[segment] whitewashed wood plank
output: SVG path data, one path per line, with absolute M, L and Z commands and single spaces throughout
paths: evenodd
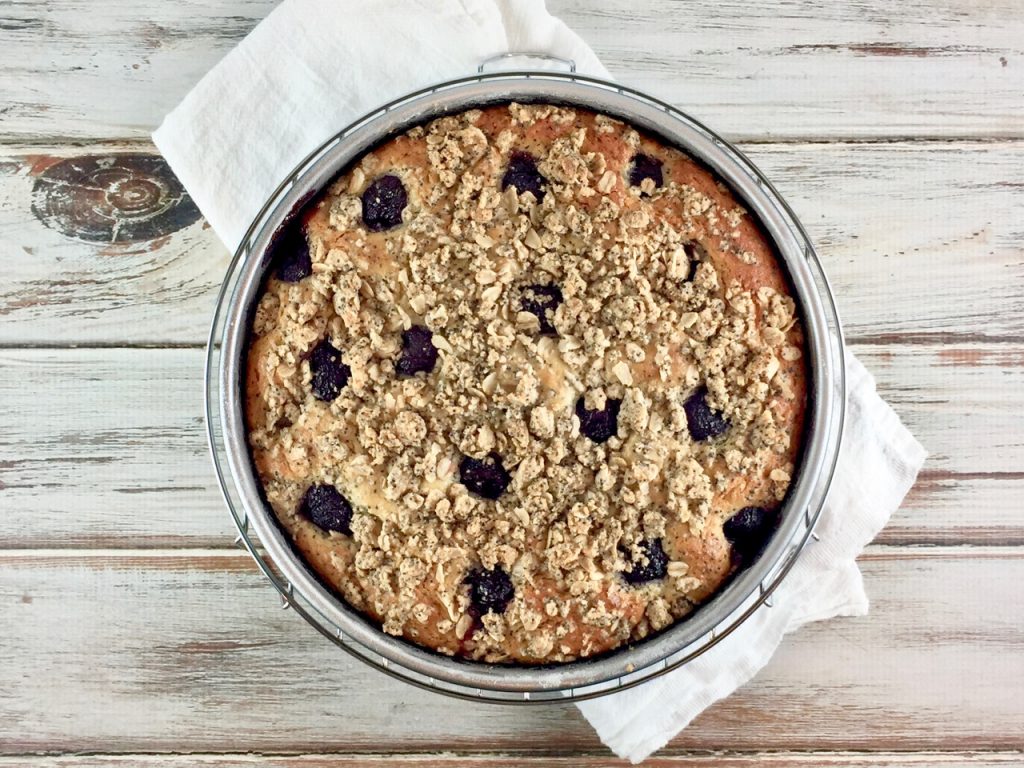
M 794 206 L 818 246 L 836 294 L 849 337 L 885 341 L 908 335 L 931 340 L 968 340 L 1024 334 L 1024 155 L 1024 141 L 992 144 L 928 142 L 895 144 L 759 145 L 746 147 Z M 0 160 L 0 251 L 6 278 L 0 285 L 0 344 L 126 344 L 205 343 L 217 288 L 229 257 L 210 230 L 198 222 L 177 231 L 165 221 L 165 236 L 148 241 L 107 244 L 76 240 L 44 225 L 33 213 L 33 191 L 41 169 L 52 168 L 56 160 L 123 156 L 125 150 L 152 152 L 149 146 L 99 145 L 86 148 L 8 148 Z
M 974 543 L 995 545 L 1024 545 L 1024 478 L 1019 471 L 960 473 L 930 467 L 943 459 L 933 454 L 929 459 L 903 504 L 880 534 L 876 541 L 889 544 L 945 544 Z M 942 442 L 933 439 L 932 435 L 922 430 L 925 424 L 916 420 L 911 423 L 915 434 L 922 435 L 932 448 L 955 447 L 954 427 L 949 427 Z M 961 444 L 969 440 L 983 442 L 987 433 L 980 432 L 972 438 L 961 438 Z M 997 455 L 994 449 L 990 455 Z
M 976 477 L 1006 475 L 1012 478 L 1021 474 L 1021 458 L 1024 454 L 1024 409 L 1019 401 L 1024 397 L 1024 358 L 1017 344 L 949 344 L 931 345 L 897 345 L 853 344 L 852 349 L 875 376 L 878 390 L 931 453 L 926 466 L 930 472 L 954 472 Z
M 0 47 L 0 70 L 4 71 L 4 111 L 0 118 L 0 136 L 34 139 L 45 136 L 81 138 L 147 136 L 162 118 L 218 60 L 252 29 L 277 4 L 277 0 L 220 0 L 213 2 L 102 4 L 81 0 L 6 3 L 2 9 L 4 45 Z
M 818 250 L 831 283 L 848 339 L 882 341 L 909 336 L 969 340 L 1005 336 L 1019 338 L 1024 332 L 1024 187 L 1024 143 L 998 144 L 914 144 L 822 145 L 791 152 L 783 145 L 749 147 L 749 153 L 794 208 Z
M 227 546 L 233 534 L 218 492 L 206 448 L 202 398 L 203 351 L 196 349 L 24 349 L 0 351 L 0 402 L 4 403 L 8 421 L 0 437 L 0 505 L 4 510 L 5 531 L 0 547 L 45 547 Z M 1019 345 L 975 344 L 966 346 L 920 345 L 858 345 L 855 350 L 877 378 L 880 389 L 931 453 L 921 481 L 879 540 L 894 543 L 958 543 L 1024 544 L 1024 521 L 1020 513 L 1024 491 L 1024 349 Z
M 151 552 L 28 552 L 0 554 L 0 595 L 6 620 L 0 624 L 0 657 L 14 661 L 0 666 L 0 742 L 6 752 L 119 750 L 124 751 L 338 751 L 503 750 L 541 754 L 579 749 L 601 753 L 597 739 L 571 706 L 512 708 L 460 702 L 410 688 L 348 658 L 290 612 L 280 611 L 276 596 L 244 555 L 203 550 Z M 787 639 L 776 657 L 751 685 L 711 708 L 670 744 L 673 749 L 806 750 L 1018 749 L 1024 728 L 1024 714 L 1019 705 L 1024 669 L 1019 620 L 1024 608 L 1024 548 L 884 548 L 874 548 L 862 562 L 873 615 L 810 626 Z
M 1011 0 L 977 3 L 966 0 L 913 0 L 896 5 L 879 0 L 853 3 L 778 0 L 753 4 L 740 0 L 694 3 L 675 0 L 629 4 L 583 0 L 551 0 L 547 5 L 578 30 L 622 81 L 672 102 L 726 136 L 739 140 L 765 140 L 773 138 L 962 137 L 1020 136 L 1024 126 L 1024 109 L 1019 96 L 1021 6 Z
M 184 755 L 71 755 L 0 757 L 0 768 L 146 768 L 153 766 L 171 768 L 326 768 L 390 768 L 394 766 L 409 768 L 505 768 L 512 765 L 527 768 L 603 768 L 613 766 L 628 766 L 629 762 L 602 755 L 576 753 L 570 756 L 536 756 L 519 753 L 460 753 L 445 753 L 281 755 L 194 754 Z M 740 754 L 729 752 L 675 755 L 658 753 L 642 763 L 647 768 L 944 768 L 948 767 L 991 768 L 1021 765 L 1022 753 L 1014 751 L 986 752 L 930 752 L 925 753 L 767 752 Z
M 0 432 L 0 500 L 7 522 L 2 540 L 6 546 L 125 546 L 180 545 L 187 542 L 229 544 L 232 537 L 230 520 L 218 491 L 206 443 L 203 398 L 204 351 L 195 349 L 91 349 L 83 350 L 0 350 L 0 400 L 18 427 Z
M 1020 89 L 1022 7 L 1013 0 L 989 0 L 982 4 L 961 0 L 914 0 L 896 5 L 880 0 L 841 4 L 809 0 L 772 0 L 754 5 L 738 0 L 686 2 L 655 0 L 629 4 L 575 0 L 552 0 L 548 6 L 591 43 L 616 77 L 686 109 L 724 133 L 738 138 L 924 136 L 1021 136 L 1024 126 Z M 215 2 L 99 4 L 85 0 L 44 0 L 7 3 L 0 9 L 0 70 L 4 71 L 4 108 L 0 116 L 0 137 L 43 137 L 144 137 L 210 67 L 232 47 L 274 6 L 274 0 L 219 0 Z
M 37 344 L 106 342 L 116 339 L 124 343 L 144 343 L 148 341 L 201 343 L 212 318 L 215 294 L 229 263 L 229 255 L 202 219 L 178 230 L 168 223 L 157 238 L 132 242 L 93 242 L 72 238 L 42 222 L 36 212 L 48 207 L 46 197 L 60 196 L 53 209 L 74 207 L 84 229 L 97 220 L 90 213 L 96 201 L 80 188 L 81 206 L 74 206 L 63 189 L 40 184 L 40 175 L 63 161 L 74 162 L 82 156 L 101 158 L 140 157 L 121 148 L 112 153 L 101 147 L 98 153 L 68 147 L 39 152 L 31 150 L 13 160 L 0 158 L 0 257 L 11 269 L 0 287 L 0 342 Z M 47 217 L 48 225 L 65 224 L 74 214 L 65 218 Z M 116 181 L 106 190 L 105 199 L 114 194 Z

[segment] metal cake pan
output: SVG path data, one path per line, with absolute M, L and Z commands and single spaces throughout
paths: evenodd
M 758 169 L 741 153 L 704 126 L 667 104 L 633 89 L 567 72 L 503 72 L 466 77 L 417 92 L 384 106 L 347 127 L 311 153 L 277 189 L 253 223 L 234 256 L 219 296 L 208 349 L 206 407 L 211 450 L 223 494 L 239 531 L 238 543 L 248 550 L 282 595 L 283 601 L 341 647 L 387 673 L 419 686 L 457 696 L 503 702 L 581 700 L 630 687 L 689 661 L 716 644 L 758 610 L 770 610 L 772 594 L 810 538 L 827 493 L 838 454 L 845 408 L 844 344 L 832 293 L 809 239 L 790 208 Z M 802 455 L 776 531 L 761 556 L 691 615 L 652 637 L 591 659 L 546 666 L 492 664 L 451 658 L 389 635 L 325 587 L 292 546 L 263 499 L 247 445 L 243 387 L 249 325 L 261 284 L 270 264 L 270 244 L 277 229 L 366 151 L 409 128 L 445 114 L 511 101 L 556 103 L 588 109 L 619 118 L 690 154 L 717 174 L 762 226 L 787 271 L 807 336 L 808 406 Z

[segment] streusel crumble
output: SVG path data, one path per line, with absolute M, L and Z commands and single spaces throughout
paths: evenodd
M 759 552 L 776 523 L 800 447 L 806 388 L 802 330 L 786 280 L 768 241 L 727 189 L 688 156 L 605 115 L 553 106 L 511 104 L 444 117 L 394 138 L 368 154 L 335 182 L 277 242 L 275 262 L 253 320 L 248 362 L 247 409 L 252 455 L 268 501 L 298 549 L 324 582 L 389 632 L 441 652 L 492 661 L 555 662 L 591 656 L 644 637 L 683 618 Z

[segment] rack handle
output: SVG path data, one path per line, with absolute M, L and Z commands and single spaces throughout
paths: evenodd
M 561 57 L 550 54 L 538 52 L 508 52 L 490 56 L 482 60 L 478 66 L 478 74 L 483 74 L 487 66 L 504 60 L 515 58 L 529 58 L 558 63 L 567 67 L 570 73 L 576 73 L 576 64 L 575 60 Z

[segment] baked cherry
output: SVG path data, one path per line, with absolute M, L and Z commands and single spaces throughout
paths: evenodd
M 342 362 L 342 353 L 325 338 L 315 347 L 310 356 L 310 367 L 312 374 L 312 390 L 315 397 L 326 402 L 333 401 L 340 393 L 347 383 L 351 375 L 351 370 L 349 366 Z
M 668 558 L 664 550 L 660 539 L 643 540 L 640 544 L 643 557 L 632 562 L 629 569 L 623 572 L 622 576 L 627 583 L 635 585 L 657 580 L 664 578 L 667 574 Z
M 312 265 L 309 244 L 302 227 L 296 224 L 289 225 L 274 244 L 274 258 L 277 262 L 275 274 L 278 279 L 290 283 L 296 283 L 312 274 Z
M 684 402 L 684 409 L 687 416 L 687 424 L 691 437 L 697 441 L 706 441 L 725 433 L 730 427 L 729 421 L 718 411 L 710 407 L 707 402 L 707 388 L 702 386 Z
M 510 158 L 509 163 L 501 182 L 502 191 L 511 186 L 515 187 L 519 195 L 528 192 L 532 192 L 538 203 L 543 199 L 545 192 L 543 187 L 547 180 L 538 170 L 535 158 L 526 152 L 513 152 Z
M 464 582 L 470 586 L 471 609 L 476 615 L 481 616 L 489 612 L 503 613 L 514 596 L 514 588 L 509 574 L 499 566 L 491 570 L 480 568 L 473 570 L 467 576 Z
M 663 180 L 662 161 L 643 153 L 639 153 L 632 158 L 628 179 L 631 185 L 636 186 L 640 186 L 644 179 L 650 178 L 654 183 L 655 187 L 659 187 L 663 186 Z
M 511 477 L 504 467 L 500 456 L 493 452 L 484 459 L 477 459 L 470 457 L 463 457 L 459 466 L 459 480 L 472 494 L 491 500 L 497 500 L 510 484 Z
M 688 273 L 685 282 L 692 282 L 696 276 L 698 266 L 701 262 L 701 258 L 700 253 L 697 248 L 693 243 L 687 243 L 684 247 L 684 251 L 689 260 Z
M 731 542 L 734 554 L 739 562 L 747 562 L 760 554 L 778 524 L 779 516 L 777 511 L 755 506 L 750 506 L 739 510 L 723 524 L 723 532 L 727 540 Z
M 402 376 L 411 376 L 419 372 L 431 372 L 436 365 L 438 354 L 436 347 L 432 344 L 432 332 L 424 326 L 412 326 L 402 334 L 403 346 L 401 354 L 395 366 L 396 373 Z
M 605 408 L 598 410 L 589 410 L 585 407 L 584 398 L 580 397 L 577 401 L 575 410 L 580 422 L 580 433 L 596 443 L 604 443 L 617 433 L 617 419 L 622 400 L 606 398 Z
M 370 231 L 379 232 L 399 226 L 402 222 L 402 214 L 408 202 L 408 197 L 404 184 L 397 176 L 389 174 L 379 177 L 366 187 L 362 195 L 362 215 L 364 224 Z
M 554 285 L 530 285 L 524 291 L 521 305 L 523 310 L 535 315 L 540 323 L 540 334 L 550 336 L 556 336 L 557 332 L 552 323 L 554 312 L 564 299 L 559 288 Z
M 300 512 L 309 519 L 318 527 L 324 530 L 335 531 L 349 535 L 352 533 L 351 526 L 353 511 L 349 502 L 333 485 L 325 484 L 314 484 L 308 488 L 300 504 Z

